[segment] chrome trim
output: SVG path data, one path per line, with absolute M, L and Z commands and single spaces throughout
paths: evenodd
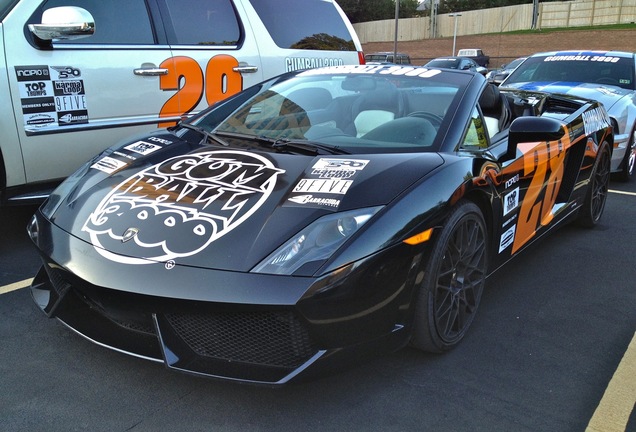
M 244 62 L 240 62 L 238 67 L 233 67 L 233 71 L 240 73 L 256 73 L 258 70 L 258 66 L 250 65 Z
M 41 193 L 36 193 L 32 194 L 26 194 L 14 196 L 7 199 L 8 202 L 18 202 L 34 200 L 44 200 L 49 197 L 50 193 L 45 194 Z
M 166 75 L 169 73 L 168 69 L 164 68 L 159 68 L 155 67 L 153 68 L 137 68 L 133 70 L 133 74 L 140 76 L 157 76 Z

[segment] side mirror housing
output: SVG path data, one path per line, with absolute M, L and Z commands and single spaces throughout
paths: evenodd
M 93 35 L 95 31 L 95 24 L 92 15 L 86 10 L 80 7 L 68 6 L 62 6 L 45 10 L 42 16 L 42 24 L 29 24 L 28 27 L 30 32 L 38 38 L 43 41 L 79 39 Z
M 552 118 L 544 117 L 519 117 L 512 122 L 509 130 L 507 151 L 501 161 L 511 160 L 515 158 L 518 144 L 524 142 L 530 142 L 553 141 L 561 138 L 565 135 L 565 130 L 561 121 Z

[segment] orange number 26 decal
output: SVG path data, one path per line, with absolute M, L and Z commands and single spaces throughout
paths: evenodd
M 166 102 L 162 107 L 159 114 L 159 118 L 167 118 L 185 115 L 194 110 L 204 96 L 208 105 L 226 98 L 242 90 L 243 83 L 241 74 L 232 69 L 238 66 L 238 61 L 230 55 L 221 54 L 213 57 L 208 61 L 204 74 L 197 61 L 189 57 L 179 56 L 167 59 L 161 63 L 160 68 L 168 69 L 168 74 L 160 76 L 160 89 L 164 91 L 177 91 Z M 159 122 L 159 128 L 168 127 L 174 125 L 174 121 Z

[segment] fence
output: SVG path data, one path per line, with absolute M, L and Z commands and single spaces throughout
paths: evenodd
M 445 14 L 437 16 L 437 24 L 434 31 L 431 30 L 431 17 L 400 19 L 398 23 L 398 41 L 405 41 L 451 37 L 455 34 L 455 25 L 457 25 L 456 36 L 478 34 L 497 33 L 531 29 L 533 10 L 533 4 L 520 5 L 461 12 L 461 16 L 455 17 Z M 636 0 L 575 0 L 572 1 L 539 3 L 537 28 L 550 28 L 592 26 L 616 24 L 627 24 L 636 22 Z M 395 19 L 353 24 L 362 43 L 392 41 L 395 37 Z

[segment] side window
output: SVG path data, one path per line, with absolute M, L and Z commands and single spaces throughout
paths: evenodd
M 241 26 L 235 10 L 231 0 L 189 0 L 185 2 L 181 0 L 166 0 L 167 11 L 172 28 L 168 30 L 168 40 L 171 45 L 238 46 L 241 39 Z
M 86 9 L 93 16 L 95 23 L 95 32 L 91 37 L 68 41 L 55 41 L 55 44 L 136 44 L 155 44 L 155 39 L 148 11 L 144 0 L 46 0 L 42 7 L 42 11 L 53 7 L 66 6 L 76 6 Z M 41 16 L 36 18 L 40 22 Z
M 284 48 L 320 50 L 355 51 L 356 50 L 352 37 L 342 18 L 332 3 L 319 0 L 300 1 L 296 0 L 249 0 L 260 17 L 272 38 L 278 47 Z
M 473 111 L 468 129 L 460 148 L 467 150 L 483 149 L 488 147 L 488 141 L 486 136 L 486 132 L 482 118 L 476 106 Z

